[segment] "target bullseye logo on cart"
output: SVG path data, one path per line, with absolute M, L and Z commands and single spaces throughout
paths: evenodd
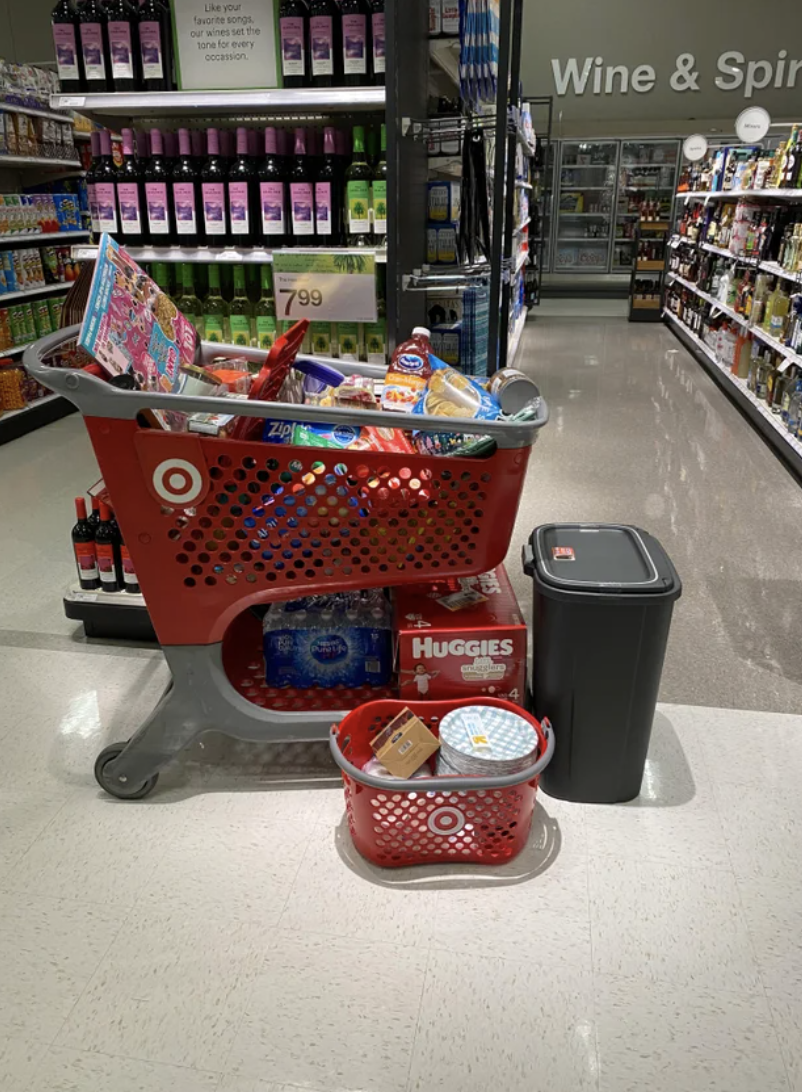
M 429 828 L 433 833 L 441 835 L 452 835 L 460 832 L 464 828 L 466 820 L 462 812 L 455 807 L 443 806 L 434 810 L 428 817 L 427 824 Z
M 172 505 L 190 506 L 202 497 L 206 488 L 203 474 L 192 464 L 186 460 L 174 458 L 165 460 L 158 464 L 153 473 L 152 483 L 155 492 L 159 498 Z

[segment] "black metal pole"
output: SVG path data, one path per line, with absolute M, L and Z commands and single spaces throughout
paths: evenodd
M 513 0 L 501 0 L 500 11 L 500 29 L 495 138 L 495 153 L 493 187 L 493 217 L 489 311 L 488 374 L 493 374 L 498 368 L 500 326 L 505 318 L 500 314 L 501 298 L 504 218 L 505 157 L 509 143 L 504 138 L 507 132 L 510 88 L 510 65 L 512 12 Z

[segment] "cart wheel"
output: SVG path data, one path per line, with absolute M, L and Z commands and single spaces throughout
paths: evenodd
M 94 771 L 95 777 L 99 785 L 107 792 L 114 797 L 125 800 L 135 800 L 142 799 L 150 793 L 158 781 L 158 772 L 143 783 L 132 785 L 121 782 L 108 776 L 107 771 L 108 765 L 120 755 L 128 743 L 116 743 L 106 747 L 99 755 L 95 762 Z

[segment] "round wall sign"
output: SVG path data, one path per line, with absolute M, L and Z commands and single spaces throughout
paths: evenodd
M 752 144 L 762 141 L 768 132 L 771 122 L 770 114 L 763 108 L 756 105 L 745 109 L 740 113 L 735 123 L 736 134 L 741 142 L 748 144 Z
M 708 144 L 706 138 L 700 134 L 693 134 L 685 139 L 683 146 L 683 154 L 686 159 L 693 162 L 700 160 L 707 154 L 708 148 Z

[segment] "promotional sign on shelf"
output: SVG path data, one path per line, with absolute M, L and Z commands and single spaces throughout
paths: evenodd
M 179 86 L 183 90 L 227 90 L 277 87 L 276 10 L 279 0 L 172 0 Z
M 371 324 L 377 320 L 375 257 L 355 250 L 326 253 L 297 250 L 275 251 L 273 258 L 273 274 L 277 318 L 282 321 L 306 318 L 317 321 L 347 321 Z
M 762 141 L 768 132 L 771 124 L 771 117 L 765 109 L 759 106 L 753 106 L 745 109 L 740 113 L 735 123 L 736 133 L 740 141 L 746 144 L 752 144 Z

